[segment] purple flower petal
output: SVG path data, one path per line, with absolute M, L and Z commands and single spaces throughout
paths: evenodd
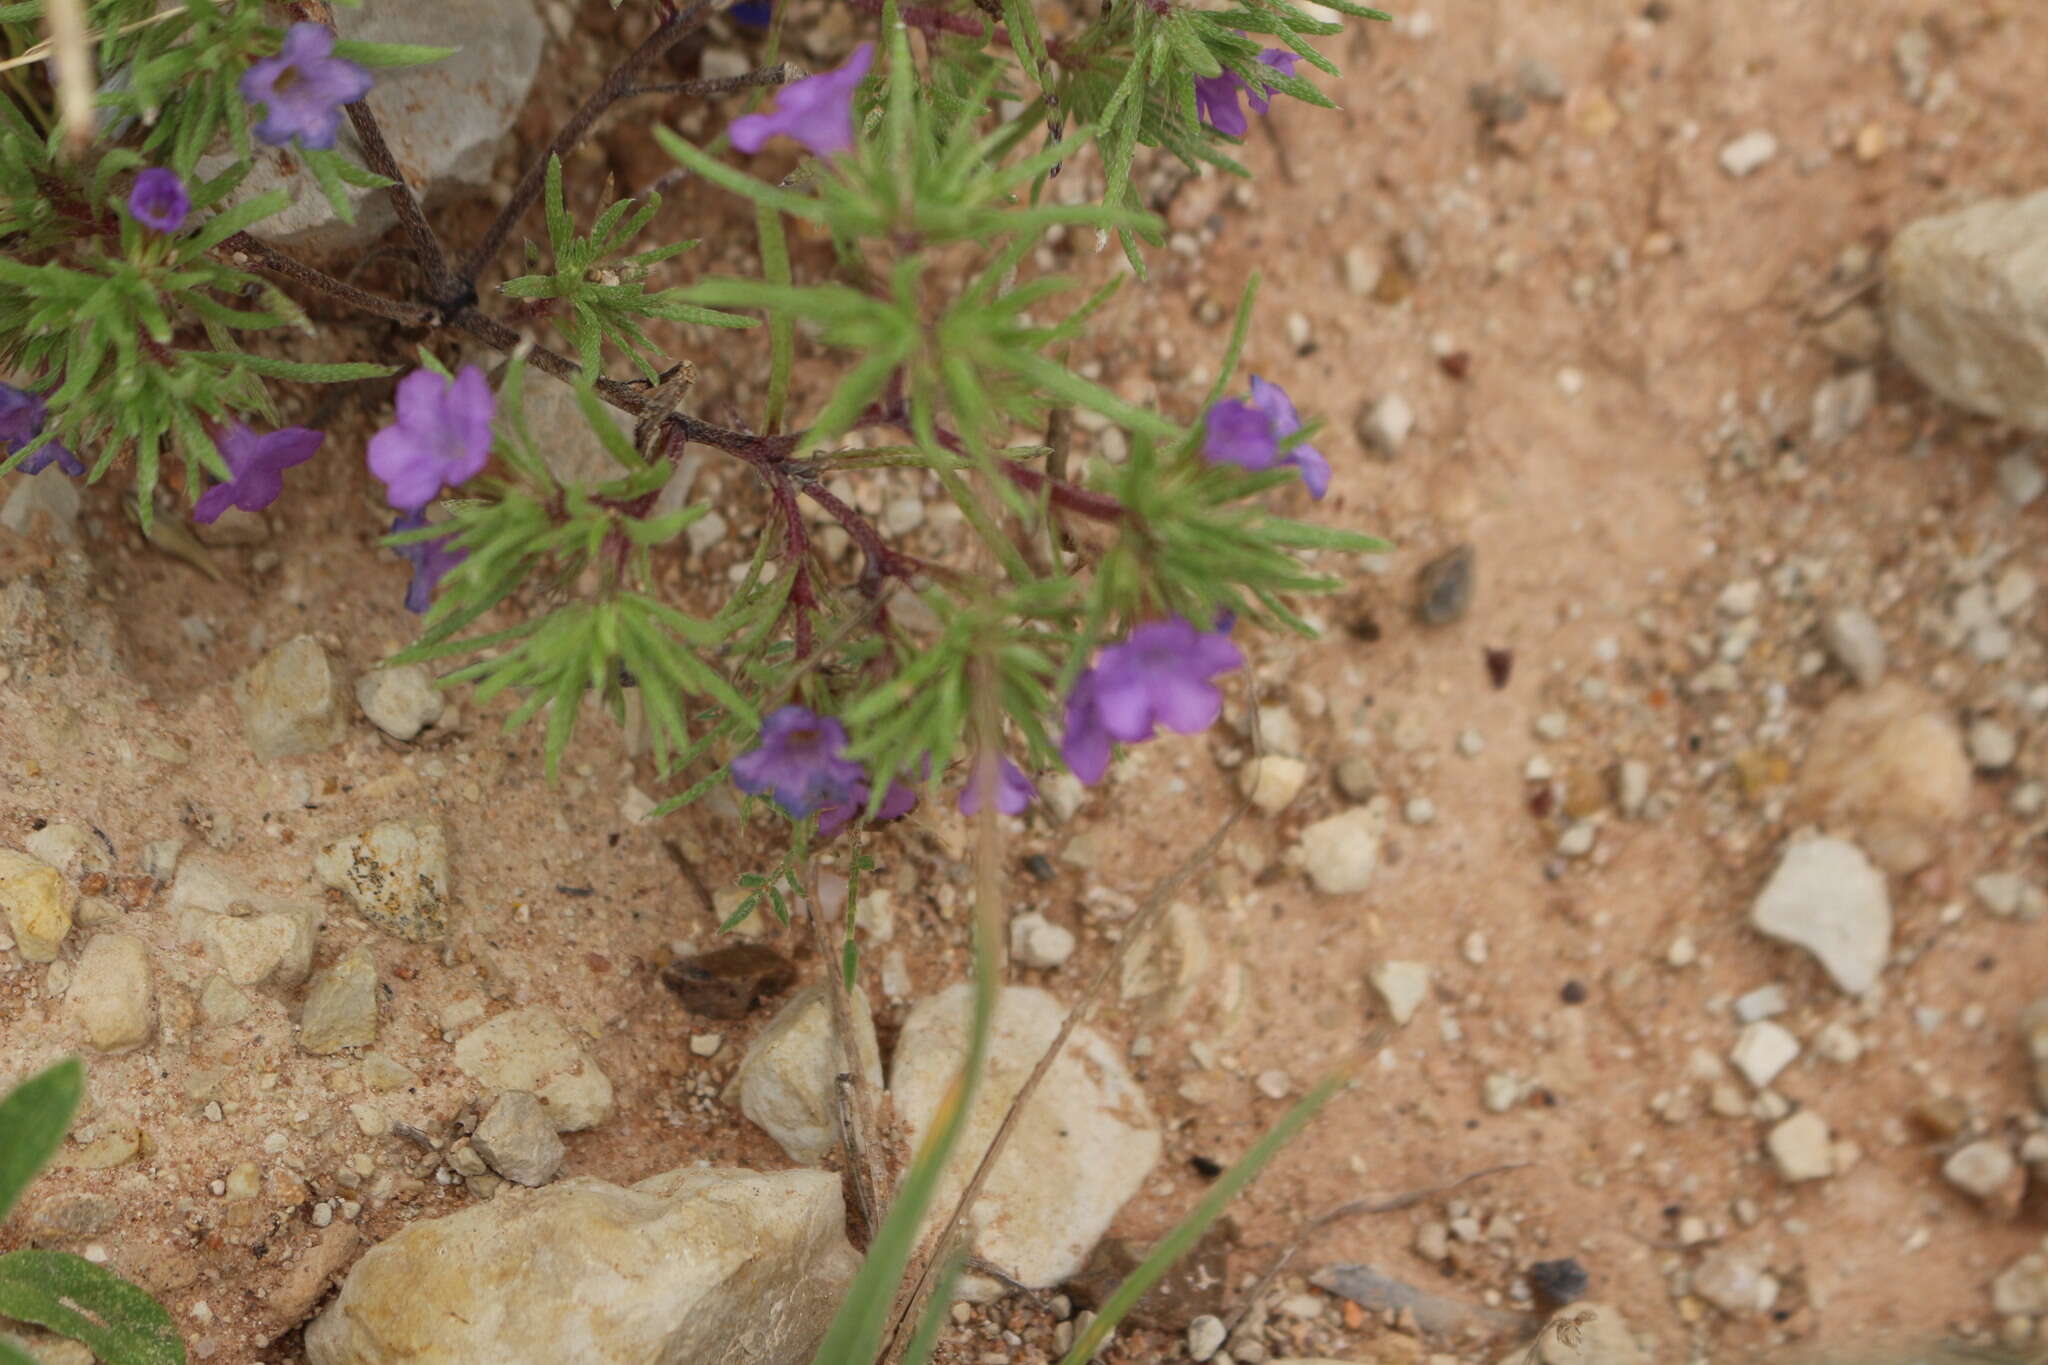
M 800 819 L 827 805 L 850 803 L 855 786 L 865 787 L 865 776 L 858 764 L 841 756 L 848 741 L 843 725 L 835 719 L 821 717 L 801 706 L 791 705 L 780 708 L 764 719 L 759 747 L 734 759 L 731 768 L 736 786 L 750 794 L 768 793 L 787 814 Z
M 431 606 L 434 593 L 443 577 L 466 560 L 469 552 L 462 548 L 450 548 L 452 537 L 442 536 L 395 547 L 397 553 L 412 563 L 413 571 L 405 600 L 405 607 L 415 614 L 424 614 Z M 414 512 L 399 516 L 389 529 L 391 534 L 423 528 L 429 524 L 423 512 Z
M 233 477 L 206 490 L 195 503 L 194 518 L 202 523 L 211 524 L 231 505 L 253 513 L 270 505 L 282 492 L 284 471 L 310 460 L 324 440 L 323 432 L 295 427 L 260 435 L 238 421 L 230 421 L 226 428 L 215 434 L 216 444 Z
M 284 145 L 296 138 L 304 149 L 331 149 L 335 144 L 344 106 L 365 96 L 373 84 L 370 73 L 355 63 L 332 55 L 335 33 L 318 23 L 302 22 L 290 26 L 278 56 L 255 61 L 241 77 L 238 89 L 247 103 L 263 106 L 265 116 L 253 131 L 258 139 L 270 145 Z
M 488 463 L 496 401 L 480 368 L 466 365 L 451 383 L 427 368 L 413 371 L 397 385 L 395 420 L 370 438 L 367 457 L 370 471 L 386 484 L 388 504 L 401 511 L 420 511 L 445 488 L 456 487 L 480 472 Z
M 1323 500 L 1332 479 L 1331 469 L 1326 458 L 1312 446 L 1298 444 L 1287 451 L 1283 461 L 1300 469 L 1304 484 L 1314 500 Z
M 1225 70 L 1219 76 L 1194 78 L 1194 86 L 1198 117 L 1219 132 L 1234 138 L 1242 138 L 1248 130 L 1248 120 L 1239 103 L 1239 94 L 1246 88 L 1242 78 L 1232 71 Z
M 23 474 L 40 474 L 54 462 L 70 477 L 81 477 L 87 472 L 84 464 L 67 448 L 52 438 L 39 439 L 46 423 L 46 405 L 40 395 L 0 382 L 0 459 L 5 459 L 28 447 L 29 452 L 16 467 Z
M 191 209 L 191 202 L 185 186 L 175 172 L 164 168 L 148 168 L 137 176 L 128 200 L 129 211 L 139 224 L 159 233 L 175 233 L 183 227 Z
M 1283 75 L 1292 76 L 1298 57 L 1294 52 L 1284 49 L 1267 49 L 1258 56 L 1258 62 L 1274 69 Z M 1263 115 L 1269 111 L 1271 96 L 1277 92 L 1277 87 L 1262 84 L 1257 90 L 1247 86 L 1247 102 L 1253 111 Z
M 800 143 L 815 156 L 830 157 L 853 147 L 852 96 L 873 63 L 874 44 L 862 43 L 842 67 L 783 86 L 769 110 L 736 118 L 729 126 L 730 141 L 742 152 L 755 154 L 775 135 L 787 136 Z
M 1212 462 L 1233 464 L 1251 471 L 1270 469 L 1276 461 L 1276 443 L 1271 418 L 1256 405 L 1240 400 L 1223 400 L 1212 406 L 1207 416 L 1203 455 Z
M 1091 669 L 1078 678 L 1067 700 L 1061 754 L 1069 769 L 1084 783 L 1092 785 L 1101 779 L 1110 761 L 1112 746 L 1111 737 L 1102 724 L 1096 701 L 1097 672 Z
M 995 806 L 1000 813 L 1013 816 L 1022 814 L 1037 794 L 1035 784 L 1006 756 L 999 756 L 996 774 Z M 984 780 L 978 760 L 969 765 L 967 779 L 960 792 L 957 804 L 961 815 L 972 817 L 981 809 L 981 791 Z

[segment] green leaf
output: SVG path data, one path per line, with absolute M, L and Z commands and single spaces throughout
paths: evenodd
M 369 42 L 342 38 L 334 44 L 333 55 L 369 68 L 387 68 L 422 65 L 444 60 L 458 52 L 460 48 L 418 44 Z
M 1084 1365 L 1137 1301 L 1183 1256 L 1187 1254 L 1224 1209 L 1297 1134 L 1314 1117 L 1343 1083 L 1341 1075 L 1324 1079 L 1278 1121 L 1249 1152 L 1220 1177 L 1197 1206 L 1160 1241 L 1141 1264 L 1131 1271 L 1102 1307 L 1089 1330 L 1078 1335 L 1060 1365 Z
M 313 383 L 337 383 L 384 378 L 396 373 L 395 367 L 350 362 L 320 363 L 290 361 L 275 357 L 233 352 L 185 352 L 192 359 L 225 368 L 239 368 L 270 378 Z
M 73 1056 L 28 1078 L 0 1100 L 0 1222 L 4 1220 L 24 1189 L 60 1147 L 84 1092 L 83 1063 Z
M 23 1249 L 0 1257 L 0 1315 L 29 1322 L 84 1343 L 108 1365 L 186 1365 L 186 1352 L 167 1311 L 139 1287 L 81 1257 L 65 1253 Z

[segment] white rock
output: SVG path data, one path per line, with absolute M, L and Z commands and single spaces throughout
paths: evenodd
M 1763 1263 L 1753 1252 L 1738 1248 L 1723 1247 L 1707 1252 L 1692 1276 L 1692 1291 L 1722 1311 L 1739 1316 L 1768 1311 L 1776 1297 L 1776 1285 Z
M 1129 1075 L 1116 1048 L 1087 1026 L 1078 1026 L 1018 1122 L 971 1215 L 972 1251 L 1032 1287 L 1047 1287 L 1075 1275 L 1124 1202 L 1135 1194 L 1160 1157 L 1163 1142 L 1146 1096 Z M 933 1212 L 949 1212 L 1017 1091 L 1061 1026 L 1066 1011 L 1049 993 L 1011 986 L 997 999 L 988 1073 L 977 1090 L 959 1150 L 942 1181 Z M 911 1150 L 923 1140 L 965 1057 L 971 988 L 962 983 L 916 1005 L 904 1023 L 892 1071 L 892 1092 Z M 999 1286 L 969 1280 L 968 1297 L 993 1297 Z
M 1951 1154 L 1941 1168 L 1942 1176 L 1956 1187 L 1981 1200 L 1989 1200 L 1997 1196 L 2014 1177 L 2018 1169 L 2014 1156 L 2005 1143 L 1992 1139 L 1983 1139 L 1968 1144 Z
M 0 528 L 25 537 L 42 532 L 61 544 L 78 544 L 77 524 L 82 498 L 77 482 L 53 467 L 37 475 L 11 475 L 0 483 L 0 493 L 6 494 L 0 502 Z
M 1768 1018 L 1746 1025 L 1730 1055 L 1730 1060 L 1758 1091 L 1764 1089 L 1800 1054 L 1800 1042 L 1787 1030 Z
M 1813 1047 L 1816 1054 L 1832 1062 L 1845 1065 L 1852 1063 L 1860 1057 L 1863 1049 L 1862 1040 L 1851 1026 L 1841 1021 L 1835 1021 L 1826 1025 L 1814 1036 Z
M 1194 1362 L 1207 1362 L 1213 1359 L 1222 1347 L 1228 1336 L 1224 1323 L 1214 1315 L 1204 1314 L 1194 1318 L 1188 1325 L 1186 1337 L 1189 1356 Z
M 1996 475 L 2002 492 L 2015 507 L 2026 508 L 2048 490 L 2048 473 L 2044 473 L 2038 461 L 2030 453 L 2019 452 L 2002 458 L 1996 467 Z
M 356 946 L 333 965 L 314 973 L 301 1014 L 299 1044 L 307 1053 L 326 1055 L 375 1042 L 378 1017 L 378 981 L 374 960 L 364 947 Z
M 1181 901 L 1169 906 L 1156 924 L 1125 956 L 1118 984 L 1121 1002 L 1141 1008 L 1149 1021 L 1163 1024 L 1181 1016 L 1192 1002 L 1213 962 L 1214 953 L 1199 910 Z
M 566 1150 L 540 1099 L 526 1091 L 502 1091 L 471 1137 L 472 1147 L 501 1177 L 531 1188 L 544 1185 L 559 1172 Z
M 1885 259 L 1885 303 L 1892 350 L 1938 395 L 1973 412 L 2036 430 L 2048 430 L 2048 191 L 2022 199 L 1991 199 L 1950 214 L 1915 221 L 1895 236 Z
M 1745 178 L 1765 165 L 1778 154 L 1779 144 L 1775 136 L 1767 130 L 1754 130 L 1724 144 L 1719 153 L 1719 161 L 1725 172 L 1733 178 Z
M 1782 985 L 1775 982 L 1754 989 L 1736 998 L 1732 1007 L 1738 1021 L 1746 1024 L 1776 1016 L 1785 1012 L 1789 1007 L 1789 1001 Z
M 431 205 L 485 193 L 491 186 L 497 150 L 511 134 L 539 65 L 545 34 L 536 6 L 519 0 L 437 0 L 431 4 L 377 4 L 336 8 L 334 19 L 341 37 L 362 41 L 453 46 L 459 50 L 444 61 L 420 66 L 380 69 L 368 98 L 398 164 Z M 383 191 L 349 189 L 357 222 L 342 224 L 310 174 L 300 170 L 296 149 L 256 146 L 255 167 L 236 192 L 237 202 L 281 186 L 296 196 L 294 205 L 254 226 L 263 241 L 315 255 L 366 245 L 394 225 L 395 216 Z M 363 160 L 351 125 L 344 119 L 337 147 L 353 161 Z M 228 159 L 218 154 L 199 161 L 201 178 L 221 173 Z
M 1766 1147 L 1782 1177 L 1790 1183 L 1829 1177 L 1835 1173 L 1834 1149 L 1830 1131 L 1825 1121 L 1811 1110 L 1803 1110 L 1775 1124 L 1766 1138 Z
M 455 1061 L 463 1071 L 490 1089 L 527 1091 L 538 1097 L 559 1132 L 580 1131 L 608 1119 L 613 1108 L 613 1086 L 598 1064 L 553 1013 L 542 1007 L 528 1007 L 499 1015 L 465 1035 L 455 1046 Z
M 442 717 L 444 701 L 431 673 L 419 664 L 372 670 L 357 680 L 355 691 L 358 703 L 367 718 L 387 735 L 402 741 L 410 741 Z
M 1874 985 L 1890 951 L 1892 914 L 1884 878 L 1853 843 L 1824 837 L 1793 841 L 1785 850 L 1778 866 L 1751 909 L 1751 923 L 1763 933 L 1808 950 L 1844 992 L 1859 994 Z
M 805 1170 L 768 1173 L 687 1167 L 624 1188 L 583 1176 L 532 1191 L 509 1188 L 492 1200 L 449 1216 L 412 1222 L 357 1261 L 335 1300 L 304 1334 L 308 1365 L 423 1365 L 430 1361 L 509 1365 L 695 1365 L 808 1365 L 859 1264 L 844 1234 L 844 1207 L 838 1175 Z
M 55 868 L 67 878 L 76 879 L 94 873 L 111 873 L 114 869 L 113 860 L 97 836 L 86 826 L 67 822 L 55 822 L 27 835 L 23 842 L 26 852 Z
M 196 856 L 182 860 L 168 895 L 167 906 L 176 915 L 180 938 L 201 944 L 210 958 L 236 987 L 267 986 L 287 989 L 306 980 L 313 959 L 321 910 L 313 904 L 260 892 L 210 857 Z
M 121 1052 L 139 1045 L 148 1039 L 155 1025 L 155 997 L 149 950 L 143 939 L 124 933 L 102 933 L 89 940 L 77 960 L 65 999 L 66 1013 L 82 1028 L 90 1045 L 99 1052 Z
M 817 1165 L 840 1145 L 837 1111 L 837 1076 L 849 1070 L 834 1027 L 829 988 L 819 983 L 796 993 L 785 1003 L 746 1052 L 731 1088 L 744 1115 L 774 1138 L 791 1159 L 806 1165 Z M 850 1002 L 859 1063 L 870 1085 L 879 1090 L 882 1080 L 878 1046 L 865 993 L 856 990 Z
M 1036 912 L 1029 912 L 1013 917 L 1010 926 L 1010 955 L 1018 965 L 1033 969 L 1056 969 L 1070 958 L 1076 947 L 1076 938 L 1072 931 Z
M 1982 718 L 1972 723 L 1968 732 L 1968 747 L 1975 766 L 1983 771 L 2000 771 L 2011 766 L 2018 754 L 2018 740 L 2009 728 L 1991 718 Z
M 1280 755 L 1268 754 L 1250 760 L 1239 768 L 1237 778 L 1240 791 L 1257 809 L 1268 815 L 1277 814 L 1292 802 L 1306 784 L 1309 768 L 1301 759 Z
M 1616 802 L 1618 810 L 1625 818 L 1636 819 L 1642 815 L 1648 802 L 1652 778 L 1652 769 L 1647 762 L 1637 759 L 1625 759 L 1616 768 Z
M 299 635 L 269 652 L 236 681 L 234 693 L 248 743 L 258 758 L 267 761 L 316 753 L 340 742 L 346 731 L 341 675 L 318 642 L 309 635 Z
M 1821 620 L 1822 641 L 1830 656 L 1848 672 L 1858 685 L 1867 688 L 1873 687 L 1882 679 L 1887 663 L 1887 651 L 1882 633 L 1874 619 L 1860 607 L 1850 606 L 1827 612 Z
M 1867 690 L 1845 691 L 1833 698 L 1820 714 L 1795 786 L 1793 818 L 1832 829 L 1855 832 L 1858 845 L 1883 869 L 1904 875 L 1930 863 L 1968 810 L 1973 778 L 1958 729 L 1945 703 L 1896 676 Z
M 1414 411 L 1404 396 L 1390 392 L 1379 399 L 1360 417 L 1358 427 L 1359 435 L 1369 448 L 1389 457 L 1397 455 L 1414 429 L 1416 419 Z
M 526 378 L 523 411 L 527 427 L 553 478 L 566 485 L 591 485 L 618 478 L 627 472 L 609 450 L 582 411 L 574 387 L 559 379 L 529 368 Z M 630 417 L 606 405 L 602 416 L 630 441 L 633 425 Z M 685 480 L 680 472 L 671 481 L 671 486 Z M 693 535 L 698 522 L 685 533 Z
M 1368 981 L 1384 1002 L 1390 1016 L 1397 1026 L 1404 1026 L 1410 1022 L 1428 995 L 1431 972 L 1426 964 L 1412 961 L 1391 960 L 1378 963 L 1369 972 Z
M 380 930 L 413 942 L 433 942 L 447 935 L 446 903 L 449 889 L 448 858 L 442 826 L 430 821 L 383 821 L 364 833 L 327 845 L 316 857 L 313 870 L 323 885 L 346 892 L 356 911 Z
M 1876 406 L 1877 392 L 1875 370 L 1865 367 L 1826 380 L 1815 391 L 1811 406 L 1810 440 L 1815 449 L 1826 450 L 1862 427 Z
M 2048 1251 L 2034 1251 L 2022 1256 L 1998 1276 L 1992 1283 L 1993 1308 L 2002 1315 L 2048 1316 Z
M 1581 1300 L 1559 1309 L 1539 1335 L 1535 1347 L 1536 1365 L 1648 1365 L 1652 1358 L 1635 1337 L 1620 1312 L 1610 1305 Z M 1517 1351 L 1516 1361 L 1525 1357 Z
M 1377 803 L 1353 808 L 1311 824 L 1302 830 L 1299 844 L 1303 865 L 1317 890 L 1330 895 L 1354 894 L 1368 886 L 1376 867 L 1386 822 L 1384 810 Z

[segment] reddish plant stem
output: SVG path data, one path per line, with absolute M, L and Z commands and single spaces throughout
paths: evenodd
M 462 259 L 454 282 L 471 291 L 482 271 L 493 261 L 519 220 L 541 196 L 550 160 L 559 156 L 566 160 L 604 111 L 616 102 L 637 92 L 639 76 L 679 41 L 702 24 L 710 12 L 709 0 L 697 0 L 686 9 L 677 10 L 670 5 L 654 32 L 591 94 L 557 133 L 546 152 L 530 163 L 507 203 L 474 248 Z
M 948 33 L 971 37 L 984 37 L 986 32 L 982 22 L 972 17 L 927 6 L 908 5 L 899 7 L 898 14 L 903 23 L 928 33 Z M 854 9 L 869 15 L 880 15 L 884 8 L 883 0 L 848 0 Z M 1006 35 L 1002 40 L 1007 44 Z
M 368 169 L 393 182 L 385 191 L 423 269 L 434 303 L 445 312 L 453 312 L 458 306 L 459 290 L 452 288 L 444 252 L 419 202 L 386 142 L 380 124 L 366 101 L 359 100 L 345 107 L 362 148 Z
M 441 319 L 433 308 L 394 299 L 368 291 L 305 264 L 244 232 L 225 238 L 215 250 L 245 257 L 259 268 L 284 277 L 296 283 L 321 290 L 362 311 L 411 326 L 432 326 Z
M 1014 461 L 998 459 L 994 463 L 1014 483 L 1028 493 L 1047 492 L 1053 504 L 1091 519 L 1114 523 L 1124 521 L 1129 511 L 1115 498 L 1089 490 Z M 888 406 L 871 409 L 862 418 L 892 425 L 916 440 L 916 434 L 899 397 Z M 943 448 L 965 458 L 968 452 L 958 436 L 942 428 L 936 428 L 933 436 Z
M 809 538 L 791 482 L 787 476 L 777 473 L 770 480 L 771 494 L 783 517 L 787 552 L 794 576 L 784 613 L 793 623 L 795 656 L 800 661 L 810 656 L 814 644 L 812 616 L 818 605 L 811 581 L 809 561 Z

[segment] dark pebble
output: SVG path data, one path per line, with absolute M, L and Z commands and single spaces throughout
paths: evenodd
M 691 1012 L 705 1018 L 732 1020 L 743 1018 L 766 998 L 787 990 L 796 980 L 795 966 L 778 952 L 756 944 L 739 944 L 678 960 L 661 970 L 660 979 Z
M 1451 624 L 1463 618 L 1470 607 L 1473 595 L 1476 552 L 1469 543 L 1456 547 L 1424 565 L 1417 576 L 1415 609 L 1418 617 L 1424 624 L 1434 626 Z
M 1532 1290 L 1542 1299 L 1551 1305 L 1562 1306 L 1573 1302 L 1585 1296 L 1589 1288 L 1589 1275 L 1576 1259 L 1566 1258 L 1535 1263 L 1528 1269 L 1527 1278 Z
M 1588 990 L 1582 982 L 1575 979 L 1566 981 L 1561 990 L 1560 995 L 1564 1003 L 1571 1005 L 1582 1004 L 1588 998 Z

